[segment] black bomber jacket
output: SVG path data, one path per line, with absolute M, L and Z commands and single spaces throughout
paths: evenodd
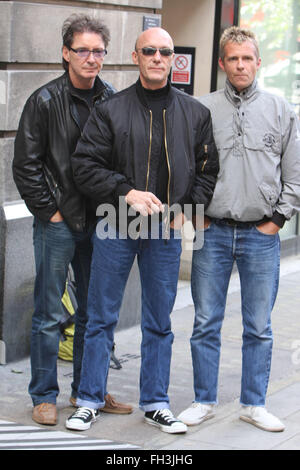
M 147 190 L 149 170 L 151 163 L 151 146 L 155 137 L 152 126 L 152 114 L 143 98 L 142 87 L 139 79 L 134 85 L 114 95 L 108 100 L 95 106 L 72 157 L 74 180 L 82 192 L 90 197 L 99 205 L 105 203 L 113 204 L 118 209 L 119 197 L 127 194 L 130 189 Z M 169 175 L 167 192 L 169 207 L 176 203 L 182 206 L 187 203 L 208 205 L 212 197 L 219 168 L 218 154 L 214 141 L 210 111 L 196 99 L 169 85 L 169 90 L 166 107 L 163 113 L 164 143 Z
M 69 227 L 75 231 L 83 231 L 86 227 L 86 208 L 88 201 L 77 189 L 73 180 L 70 158 L 76 147 L 77 142 L 82 132 L 80 125 L 79 116 L 73 98 L 77 91 L 72 86 L 67 71 L 62 76 L 48 83 L 37 90 L 30 96 L 25 105 L 20 121 L 15 141 L 13 168 L 14 180 L 21 196 L 32 214 L 44 221 L 48 221 L 58 209 Z M 95 103 L 105 100 L 115 92 L 112 86 L 96 76 L 96 94 L 94 98 Z

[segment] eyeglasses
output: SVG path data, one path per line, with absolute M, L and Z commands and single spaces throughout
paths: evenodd
M 105 49 L 94 50 L 90 50 L 82 48 L 74 49 L 72 47 L 68 48 L 73 51 L 75 53 L 81 58 L 88 58 L 91 53 L 93 54 L 95 59 L 100 59 L 104 57 L 107 53 L 107 50 Z
M 148 47 L 144 47 L 138 50 L 141 50 L 143 55 L 148 56 L 153 56 L 155 55 L 158 50 L 161 56 L 167 57 L 172 55 L 174 51 L 172 49 L 168 48 L 160 48 Z

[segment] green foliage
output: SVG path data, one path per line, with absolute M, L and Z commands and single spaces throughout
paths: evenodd
M 296 29 L 300 36 L 300 31 L 299 16 L 295 16 L 300 9 L 300 0 L 243 0 L 240 13 L 241 25 L 248 27 L 255 32 L 259 40 L 260 48 L 263 53 L 263 60 L 265 65 L 274 62 L 274 51 L 282 50 L 291 51 L 291 44 Z M 293 43 L 293 51 L 296 45 Z

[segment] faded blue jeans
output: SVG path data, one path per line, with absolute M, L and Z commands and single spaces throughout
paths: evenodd
M 108 238 L 100 239 L 95 234 L 88 300 L 88 321 L 84 344 L 84 351 L 80 383 L 77 404 L 95 409 L 103 407 L 106 381 L 114 335 L 126 283 L 135 258 L 137 256 L 140 274 L 142 293 L 142 311 L 141 328 L 142 332 L 140 386 L 140 408 L 145 411 L 149 411 L 169 407 L 168 389 L 173 336 L 170 317 L 176 297 L 181 248 L 181 240 L 171 237 L 167 242 L 162 239 L 112 239 Z M 137 295 L 134 290 L 131 295 Z
M 73 269 L 77 289 L 76 296 L 78 308 L 75 314 L 75 332 L 73 348 L 73 373 L 72 396 L 76 397 L 80 378 L 84 335 L 87 319 L 86 308 L 92 249 L 91 237 L 93 229 L 87 232 L 72 232 L 64 221 L 56 223 L 42 221 L 35 217 L 33 229 L 33 237 L 36 268 L 36 275 L 34 291 L 34 311 L 32 321 L 31 348 L 31 367 L 32 375 L 29 390 L 34 406 L 44 402 L 55 404 L 59 389 L 57 378 L 57 362 L 60 334 L 60 323 L 64 312 L 61 300 L 65 290 L 67 276 L 70 262 Z
M 264 406 L 270 371 L 273 340 L 271 326 L 271 313 L 277 294 L 279 279 L 280 247 L 279 235 L 266 235 L 253 225 L 248 228 L 240 228 L 229 226 L 225 224 L 212 222 L 210 226 L 205 230 L 205 239 L 203 248 L 194 251 L 192 266 L 192 294 L 195 307 L 195 317 L 193 333 L 191 339 L 191 347 L 194 376 L 195 401 L 212 404 L 217 403 L 217 389 L 221 341 L 220 336 L 224 314 L 228 287 L 234 261 L 236 262 L 240 278 L 243 328 L 241 393 L 240 400 L 242 405 Z

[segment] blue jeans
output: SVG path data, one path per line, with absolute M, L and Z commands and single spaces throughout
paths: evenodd
M 56 223 L 42 221 L 35 217 L 33 229 L 33 237 L 36 268 L 36 275 L 34 291 L 34 311 L 32 321 L 31 348 L 31 367 L 32 375 L 29 390 L 34 406 L 44 402 L 55 404 L 59 389 L 57 379 L 57 362 L 60 334 L 60 323 L 64 312 L 61 300 L 65 290 L 67 275 L 70 263 L 72 264 L 77 290 L 76 295 L 78 306 L 75 316 L 75 332 L 73 350 L 73 357 L 74 379 L 72 385 L 72 396 L 76 396 L 80 377 L 84 335 L 87 319 L 86 308 L 92 249 L 91 235 L 92 231 L 80 233 L 72 232 L 64 221 Z
M 262 234 L 255 225 L 248 228 L 238 228 L 218 223 L 212 222 L 205 232 L 205 239 L 203 248 L 193 252 L 192 273 L 192 294 L 195 307 L 195 317 L 193 333 L 191 339 L 191 349 L 193 362 L 195 401 L 212 404 L 217 402 L 217 388 L 221 342 L 220 335 L 225 308 L 227 291 L 234 261 L 236 261 L 240 279 L 243 328 L 241 393 L 240 400 L 243 405 L 264 406 L 270 371 L 273 340 L 271 326 L 271 313 L 277 294 L 279 278 L 280 248 L 279 236 Z
M 77 404 L 95 409 L 103 407 L 106 382 L 115 327 L 117 323 L 126 283 L 135 258 L 137 256 L 140 274 L 142 293 L 142 312 L 141 327 L 142 333 L 141 356 L 140 389 L 140 407 L 145 411 L 169 407 L 168 391 L 173 334 L 171 330 L 170 316 L 175 300 L 179 270 L 181 247 L 181 240 L 172 238 L 167 242 L 161 239 L 100 239 L 94 234 L 94 244 L 88 300 L 88 322 L 85 338 L 82 368 Z M 132 295 L 137 295 L 133 290 Z

